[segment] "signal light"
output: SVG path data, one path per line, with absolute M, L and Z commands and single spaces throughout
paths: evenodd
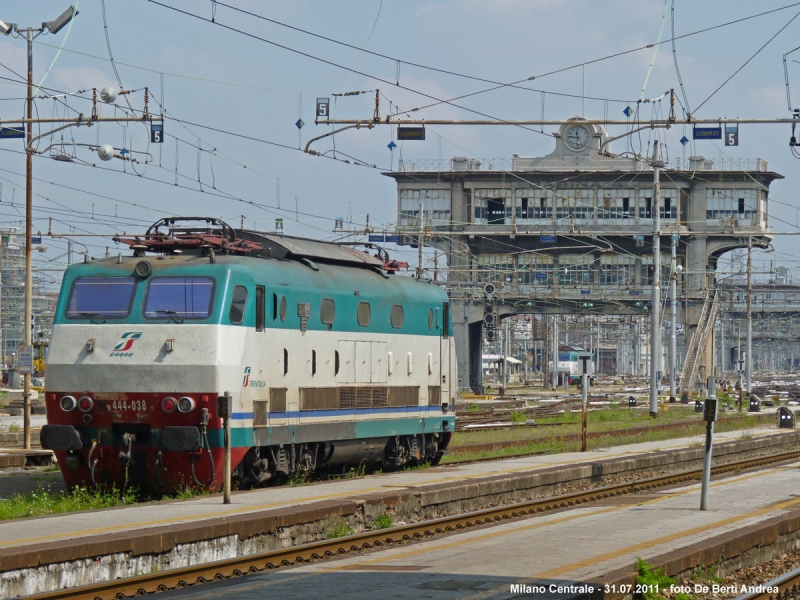
M 191 412 L 195 407 L 195 402 L 192 398 L 188 397 L 182 397 L 178 402 L 177 406 L 179 411 L 185 413 Z
M 61 398 L 60 403 L 61 408 L 66 412 L 69 412 L 73 410 L 77 407 L 77 403 L 76 399 L 72 396 L 67 395 Z
M 174 411 L 177 406 L 177 402 L 175 398 L 171 397 L 165 397 L 162 401 L 162 410 L 165 412 L 170 413 Z
M 87 412 L 91 410 L 93 406 L 93 401 L 91 397 L 87 396 L 82 396 L 78 402 L 78 408 L 83 412 Z

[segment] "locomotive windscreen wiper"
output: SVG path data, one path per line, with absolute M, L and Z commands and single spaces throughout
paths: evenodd
M 156 310 L 155 313 L 161 313 L 167 315 L 167 317 L 173 319 L 178 323 L 183 323 L 183 319 L 175 311 L 169 310 Z
M 83 317 L 89 318 L 91 320 L 95 319 L 99 319 L 103 324 L 106 323 L 106 319 L 104 317 L 97 313 L 93 312 L 78 312 L 77 314 Z

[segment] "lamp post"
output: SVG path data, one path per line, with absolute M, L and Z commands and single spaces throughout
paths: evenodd
M 72 5 L 53 21 L 43 22 L 40 27 L 19 28 L 17 24 L 6 24 L 0 21 L 0 33 L 8 35 L 13 31 L 20 35 L 24 34 L 27 42 L 27 57 L 28 61 L 27 84 L 26 162 L 25 276 L 24 305 L 24 346 L 31 347 L 32 306 L 32 155 L 33 85 L 33 40 L 46 30 L 53 34 L 57 33 L 78 14 Z M 24 377 L 23 410 L 23 448 L 30 449 L 31 379 L 32 373 L 26 373 Z

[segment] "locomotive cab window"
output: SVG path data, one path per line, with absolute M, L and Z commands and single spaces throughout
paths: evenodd
M 211 315 L 213 308 L 214 291 L 215 279 L 208 277 L 154 277 L 149 280 L 144 310 L 144 317 L 148 319 L 165 318 L 180 322 L 186 319 L 206 319 Z
M 81 277 L 74 281 L 67 306 L 66 317 L 70 319 L 119 319 L 127 317 L 130 313 L 136 287 L 136 277 Z
M 357 320 L 359 325 L 365 327 L 370 324 L 371 316 L 371 308 L 369 302 L 359 302 L 357 310 Z
M 243 286 L 235 286 L 232 296 L 229 312 L 229 319 L 232 324 L 239 324 L 243 323 L 247 300 L 247 289 Z

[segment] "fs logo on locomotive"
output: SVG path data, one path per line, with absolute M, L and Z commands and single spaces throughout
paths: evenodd
M 126 332 L 121 335 L 121 339 L 111 352 L 110 357 L 130 357 L 134 353 L 130 351 L 136 341 L 141 338 L 143 332 Z
M 256 388 L 260 387 L 262 388 L 266 387 L 266 381 L 250 379 L 251 373 L 251 366 L 246 366 L 244 370 L 243 381 L 243 388 L 249 387 Z

